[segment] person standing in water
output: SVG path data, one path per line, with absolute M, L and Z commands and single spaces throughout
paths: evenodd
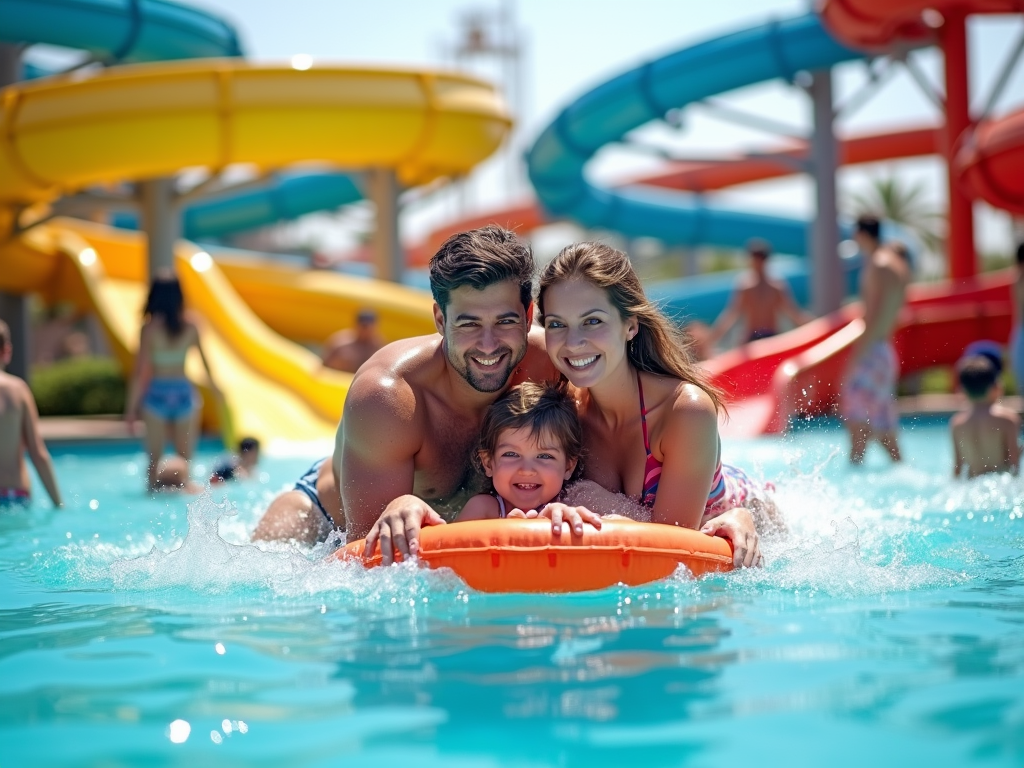
M 0 319 L 0 508 L 13 504 L 28 504 L 30 500 L 29 476 L 23 455 L 27 452 L 54 506 L 59 508 L 63 505 L 50 456 L 39 432 L 39 418 L 35 401 L 26 381 L 5 372 L 13 354 L 13 345 L 8 325 Z
M 149 458 L 146 487 L 150 490 L 156 489 L 158 464 L 166 443 L 171 442 L 176 453 L 187 461 L 191 459 L 198 438 L 202 399 L 185 374 L 185 361 L 190 348 L 198 351 L 215 397 L 220 397 L 201 346 L 197 326 L 185 316 L 183 293 L 176 277 L 162 277 L 153 280 L 144 311 L 144 320 L 129 389 L 125 418 L 132 430 L 141 408 L 146 430 L 146 448 Z
M 746 244 L 750 262 L 750 270 L 739 278 L 729 304 L 720 315 L 703 341 L 707 345 L 714 346 L 727 334 L 738 321 L 743 320 L 744 327 L 743 343 L 754 341 L 776 335 L 778 331 L 778 318 L 780 314 L 788 318 L 794 326 L 809 322 L 813 317 L 801 309 L 794 300 L 787 284 L 771 277 L 767 272 L 767 264 L 772 249 L 766 240 L 754 239 Z
M 869 439 L 877 439 L 895 462 L 902 460 L 896 432 L 898 422 L 895 394 L 899 371 L 899 363 L 892 341 L 899 314 L 904 305 L 907 286 L 911 277 L 909 251 L 900 243 L 882 245 L 879 240 L 880 221 L 872 216 L 862 216 L 856 221 L 854 237 L 863 256 L 860 290 L 864 308 L 864 331 L 851 348 L 840 401 L 840 413 L 851 436 L 851 463 L 862 463 Z
M 1003 390 L 1000 380 L 1002 372 L 1001 360 L 994 355 L 968 353 L 957 365 L 958 379 L 968 401 L 968 406 L 951 419 L 950 429 L 954 450 L 953 476 L 958 477 L 964 472 L 969 479 L 992 472 L 1007 472 L 1018 474 L 1020 455 L 1019 437 L 1021 421 L 1017 414 L 998 402 Z

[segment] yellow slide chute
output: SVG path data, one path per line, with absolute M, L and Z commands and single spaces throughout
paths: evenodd
M 86 76 L 72 75 L 8 87 L 0 95 L 0 203 L 30 203 L 93 184 L 170 176 L 185 168 L 201 166 L 216 170 L 241 162 L 269 169 L 306 161 L 324 161 L 345 169 L 393 168 L 405 185 L 421 184 L 438 177 L 464 175 L 499 146 L 511 123 L 500 97 L 489 84 L 459 74 L 315 67 L 305 71 L 225 59 L 121 67 Z
M 214 171 L 239 162 L 269 170 L 301 161 L 327 162 L 346 169 L 391 168 L 405 184 L 419 184 L 444 175 L 463 175 L 497 148 L 511 124 L 503 104 L 491 85 L 456 74 L 318 67 L 307 71 L 227 60 L 133 66 L 9 87 L 0 92 L 0 206 L 8 233 L 18 210 L 92 184 L 170 176 L 184 168 L 203 166 Z M 202 338 L 214 376 L 225 395 L 236 433 L 301 442 L 330 438 L 339 419 L 350 376 L 323 369 L 315 355 L 285 337 L 317 342 L 349 323 L 358 307 L 377 310 L 386 340 L 433 331 L 429 295 L 398 286 L 322 272 L 303 272 L 265 261 L 225 259 L 222 267 L 194 245 L 181 243 L 175 260 L 188 305 L 205 316 Z M 0 243 L 0 291 L 39 291 L 52 300 L 71 300 L 97 313 L 123 366 L 132 365 L 145 293 L 145 246 L 139 235 L 60 218 Z M 196 384 L 205 385 L 195 360 L 186 367 Z M 208 395 L 207 424 L 218 421 Z

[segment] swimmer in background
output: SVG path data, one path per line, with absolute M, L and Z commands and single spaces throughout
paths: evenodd
M 179 492 L 194 495 L 202 492 L 203 488 L 191 479 L 188 462 L 182 456 L 172 455 L 160 461 L 156 473 L 156 477 L 152 491 Z
M 716 320 L 703 342 L 707 347 L 713 348 L 741 318 L 745 323 L 744 342 L 754 341 L 776 335 L 778 331 L 777 318 L 781 313 L 796 326 L 809 322 L 814 317 L 798 307 L 786 283 L 772 278 L 767 274 L 766 265 L 771 253 L 771 247 L 765 240 L 753 239 L 746 244 L 750 262 L 750 270 L 738 279 L 729 304 Z
M 198 328 L 185 314 L 182 290 L 176 276 L 156 278 L 152 283 L 145 307 L 139 345 L 130 382 L 125 418 L 130 430 L 134 428 L 140 409 L 146 426 L 146 448 L 149 455 L 147 486 L 151 491 L 156 488 L 158 463 L 167 441 L 171 441 L 177 454 L 186 460 L 190 460 L 199 435 L 202 398 L 184 372 L 187 353 L 194 347 L 198 351 L 215 397 L 221 398 L 200 343 Z
M 965 471 L 969 479 L 988 473 L 1003 472 L 1018 474 L 1020 457 L 1018 438 L 1022 422 L 1017 414 L 997 401 L 1003 393 L 1000 378 L 1002 371 L 1001 359 L 998 365 L 991 355 L 979 353 L 964 357 L 957 365 L 958 378 L 968 400 L 968 406 L 951 419 L 950 428 L 954 450 L 953 477 L 958 477 Z
M 14 504 L 28 505 L 30 498 L 29 476 L 23 455 L 27 452 L 54 506 L 58 508 L 63 506 L 50 455 L 39 432 L 39 417 L 34 397 L 26 382 L 19 378 L 4 372 L 14 352 L 9 327 L 0 319 L 0 508 Z
M 492 484 L 491 492 L 471 496 L 455 521 L 537 516 L 539 512 L 551 519 L 554 535 L 560 535 L 562 522 L 568 509 L 561 501 L 565 483 L 574 478 L 579 465 L 583 437 L 575 403 L 564 387 L 526 382 L 514 387 L 492 404 L 484 416 L 477 456 L 480 468 Z M 601 528 L 600 516 L 583 507 L 573 507 L 573 535 L 583 535 L 583 521 Z
M 260 443 L 255 437 L 245 437 L 239 441 L 238 455 L 220 461 L 215 465 L 210 480 L 211 484 L 233 480 L 243 480 L 252 477 L 258 465 L 260 454 Z
M 322 356 L 324 366 L 333 369 L 353 373 L 385 344 L 377 329 L 377 316 L 372 310 L 364 309 L 357 312 L 355 328 L 338 331 L 327 339 L 324 345 Z

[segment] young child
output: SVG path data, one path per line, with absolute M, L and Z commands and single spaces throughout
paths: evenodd
M 561 513 L 538 515 L 544 508 L 561 499 L 564 484 L 576 475 L 582 448 L 582 431 L 574 401 L 563 388 L 526 382 L 513 388 L 491 405 L 484 417 L 477 457 L 480 466 L 492 484 L 492 492 L 471 497 L 455 520 L 460 521 L 505 518 L 515 509 L 524 517 L 551 516 L 555 532 L 560 534 L 560 525 L 555 526 L 555 514 L 561 520 Z M 573 532 L 582 533 L 582 520 L 600 526 L 599 516 L 581 508 L 574 508 L 583 520 L 573 519 Z
M 218 462 L 215 466 L 210 479 L 211 484 L 233 480 L 241 480 L 250 478 L 255 471 L 259 461 L 260 449 L 259 441 L 252 437 L 246 437 L 239 441 L 239 454 L 228 459 Z
M 966 469 L 967 477 L 972 478 L 991 472 L 1018 472 L 1020 453 L 1018 438 L 1021 422 L 1017 414 L 997 402 L 1002 392 L 1000 377 L 1002 370 L 1001 358 L 989 354 L 977 353 L 963 357 L 957 367 L 959 381 L 969 401 L 967 408 L 953 417 L 950 424 L 954 448 L 954 477 L 960 476 L 962 470 Z

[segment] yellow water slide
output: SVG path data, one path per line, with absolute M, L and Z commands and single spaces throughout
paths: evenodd
M 131 365 L 145 290 L 143 245 L 139 237 L 80 222 L 56 219 L 17 236 L 14 223 L 57 196 L 94 184 L 162 177 L 199 165 L 214 171 L 242 162 L 267 170 L 302 161 L 328 162 L 345 169 L 390 168 L 408 185 L 464 174 L 498 147 L 511 122 L 500 99 L 488 84 L 456 74 L 326 68 L 303 71 L 224 60 L 124 67 L 97 74 L 8 87 L 0 93 L 0 288 L 13 292 L 41 291 L 50 298 L 73 300 L 96 310 L 123 365 Z M 432 331 L 427 296 L 397 286 L 321 273 L 304 274 L 268 263 L 224 261 L 224 270 L 198 247 L 182 242 L 175 258 L 188 305 L 205 316 L 202 341 L 233 418 L 235 431 L 267 439 L 316 440 L 334 433 L 350 377 L 322 369 L 316 356 L 280 335 L 316 340 L 349 323 L 356 306 L 377 309 L 386 338 Z M 195 361 L 189 361 L 189 376 L 204 385 Z

